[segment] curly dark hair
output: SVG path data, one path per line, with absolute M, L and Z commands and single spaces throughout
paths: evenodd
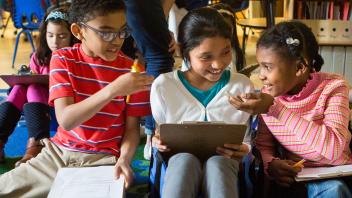
M 93 19 L 97 16 L 105 16 L 115 11 L 120 10 L 125 10 L 125 6 L 123 2 L 123 0 L 73 0 L 71 4 L 71 6 L 69 10 L 69 22 L 72 23 L 79 23 L 83 22 L 84 23 Z
M 285 22 L 282 22 L 267 30 L 262 34 L 257 43 L 257 48 L 270 48 L 275 50 L 281 57 L 285 57 L 289 61 L 293 61 L 298 60 L 305 64 L 315 71 L 320 71 L 322 66 L 324 63 L 323 59 L 319 53 L 319 47 L 316 39 L 310 28 L 304 24 L 300 22 L 296 21 L 289 21 Z M 300 40 L 298 45 L 287 44 L 286 38 L 291 38 Z

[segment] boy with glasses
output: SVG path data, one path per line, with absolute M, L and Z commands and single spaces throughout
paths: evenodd
M 0 176 L 0 197 L 46 197 L 59 168 L 65 167 L 86 166 L 115 165 L 115 172 L 111 173 L 117 178 L 121 175 L 125 176 L 126 188 L 130 185 L 133 179 L 133 174 L 130 164 L 139 142 L 139 117 L 150 114 L 149 97 L 149 87 L 153 80 L 153 77 L 142 74 L 130 72 L 133 61 L 119 51 L 124 39 L 129 35 L 124 12 L 124 5 L 122 0 L 73 0 L 70 10 L 71 30 L 74 36 L 83 42 L 70 48 L 64 48 L 53 53 L 50 65 L 50 86 L 49 103 L 54 105 L 59 126 L 56 134 L 51 140 L 45 139 L 43 142 L 45 146 L 40 154 L 35 158 L 13 170 Z M 130 100 L 127 105 L 124 97 L 131 94 Z

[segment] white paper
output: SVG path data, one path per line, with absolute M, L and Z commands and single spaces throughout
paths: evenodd
M 92 167 L 70 168 L 61 168 L 58 172 L 50 191 L 48 198 L 75 198 L 79 197 L 92 198 L 122 198 L 124 195 L 124 179 L 125 178 L 121 177 L 117 180 L 114 179 L 114 166 L 101 166 L 97 167 Z
M 296 181 L 301 181 L 310 180 L 327 178 L 331 178 L 345 176 L 352 175 L 352 165 L 340 165 L 342 166 L 326 167 L 317 167 L 307 168 L 303 168 L 301 172 L 299 172 L 296 178 Z

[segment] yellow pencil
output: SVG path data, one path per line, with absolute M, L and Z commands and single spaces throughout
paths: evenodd
M 135 59 L 132 66 L 131 65 L 131 70 L 130 72 L 138 73 L 141 72 L 139 66 L 138 66 L 139 64 L 138 59 Z M 129 103 L 130 99 L 130 95 L 127 95 L 126 99 L 126 103 Z
M 292 166 L 294 167 L 298 167 L 303 165 L 303 163 L 307 160 L 303 159 L 299 161 Z

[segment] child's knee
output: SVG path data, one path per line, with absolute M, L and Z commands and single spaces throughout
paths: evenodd
M 180 153 L 176 154 L 170 158 L 168 163 L 168 167 L 175 165 L 175 166 L 184 167 L 195 169 L 199 169 L 201 165 L 199 159 L 193 155 L 189 153 Z
M 209 158 L 206 163 L 206 169 L 210 171 L 215 170 L 231 170 L 231 172 L 233 172 L 237 174 L 239 170 L 239 162 L 236 160 L 231 159 L 221 156 L 213 156 Z
M 340 197 L 344 197 L 348 198 L 352 197 L 351 193 L 349 190 L 348 186 L 341 180 L 325 180 L 327 181 L 316 182 L 308 184 L 308 197 L 321 197 L 319 196 L 326 197 L 333 196 Z
M 337 192 L 335 193 L 339 196 L 337 197 L 346 197 L 351 198 L 352 196 L 350 191 L 347 185 L 343 181 L 339 180 L 335 180 L 335 182 L 330 186 L 329 187 L 330 191 L 333 192 Z

